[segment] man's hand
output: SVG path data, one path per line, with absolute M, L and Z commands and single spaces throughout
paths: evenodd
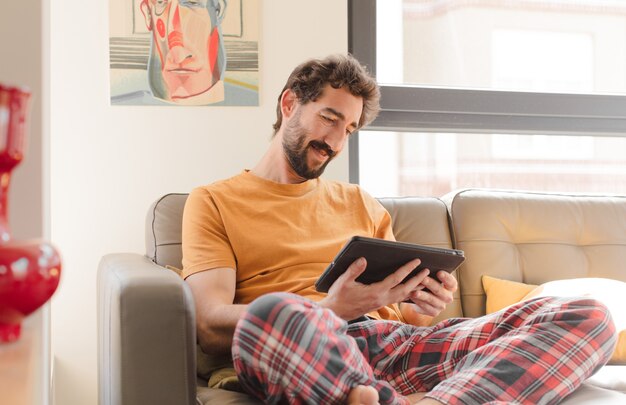
M 453 300 L 453 295 L 458 287 L 457 281 L 451 274 L 444 271 L 439 271 L 436 275 L 439 281 L 431 277 L 426 277 L 421 284 L 422 289 L 417 289 L 410 294 L 409 298 L 412 303 L 401 303 L 401 312 L 407 322 L 413 324 L 420 326 L 425 326 L 429 324 L 431 319 L 443 311 Z
M 404 283 L 401 282 L 421 263 L 419 259 L 412 260 L 381 281 L 367 285 L 356 281 L 366 268 L 367 264 L 365 258 L 360 258 L 351 264 L 346 271 L 334 282 L 325 298 L 318 303 L 322 306 L 331 309 L 339 316 L 346 320 L 355 319 L 367 313 L 387 305 L 400 302 L 409 299 L 416 294 L 417 290 L 423 288 L 419 285 L 426 281 L 429 272 L 426 268 Z

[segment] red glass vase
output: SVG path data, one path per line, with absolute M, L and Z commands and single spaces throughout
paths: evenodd
M 0 343 L 12 342 L 20 337 L 22 319 L 42 306 L 52 295 L 58 286 L 61 272 L 61 262 L 57 250 L 50 244 L 42 240 L 17 241 L 12 239 L 7 218 L 7 208 L 8 194 L 12 170 L 21 162 L 24 153 L 30 101 L 30 93 L 22 88 L 4 86 L 0 83 Z

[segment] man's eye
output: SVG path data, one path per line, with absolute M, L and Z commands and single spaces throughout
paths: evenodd
M 335 119 L 324 115 L 321 115 L 322 119 L 327 122 L 330 123 L 334 123 L 335 121 Z
M 178 3 L 182 5 L 180 6 L 187 7 L 197 7 L 204 6 L 206 5 L 206 1 L 200 0 L 182 0 Z
M 161 15 L 164 11 L 168 4 L 169 0 L 156 0 L 155 4 L 155 14 L 157 15 Z

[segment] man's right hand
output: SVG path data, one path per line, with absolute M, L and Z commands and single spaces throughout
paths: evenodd
M 340 317 L 346 320 L 352 320 L 385 306 L 406 300 L 412 292 L 424 287 L 419 284 L 429 275 L 429 270 L 425 269 L 404 283 L 401 282 L 420 264 L 420 259 L 415 259 L 405 264 L 381 281 L 367 285 L 356 281 L 368 266 L 365 258 L 360 258 L 351 264 L 346 271 L 333 284 L 330 288 L 327 296 L 319 302 L 321 306 L 332 310 Z

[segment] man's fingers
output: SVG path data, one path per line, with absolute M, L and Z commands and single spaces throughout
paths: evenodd
M 450 291 L 454 292 L 456 291 L 458 287 L 458 283 L 455 277 L 450 273 L 443 271 L 439 271 L 437 275 L 437 277 L 442 283 L 443 287 Z
M 439 299 L 449 304 L 452 300 L 452 292 L 456 290 L 456 286 L 448 288 L 448 284 L 453 284 L 447 279 L 448 273 L 441 271 L 436 275 L 441 278 L 445 278 L 445 283 L 437 280 L 431 277 L 426 277 L 422 283 L 431 293 Z M 451 278 L 455 277 L 450 276 Z
M 416 312 L 426 315 L 431 316 L 436 316 L 445 308 L 436 307 L 425 301 L 421 300 L 418 300 L 413 303 L 420 309 Z
M 439 296 L 442 292 L 444 289 L 444 287 L 441 282 L 431 277 L 426 277 L 422 282 L 423 285 L 435 295 Z
M 424 287 L 419 288 L 425 279 L 429 278 L 430 270 L 426 268 L 424 268 L 414 276 L 410 279 L 403 285 L 405 289 L 409 292 L 413 291 L 417 289 L 423 289 Z
M 418 267 L 421 262 L 421 259 L 414 259 L 405 264 L 399 268 L 393 273 L 388 276 L 383 280 L 379 282 L 381 286 L 389 290 L 401 284 L 404 279 L 414 270 Z M 411 279 L 412 281 L 415 277 Z
M 417 305 L 424 309 L 431 309 L 437 312 L 443 311 L 449 302 L 447 302 L 440 297 L 435 295 L 431 292 L 423 290 L 421 291 L 414 291 L 410 296 L 411 301 Z
M 343 283 L 351 281 L 355 281 L 365 270 L 367 266 L 367 262 L 365 258 L 361 257 L 353 262 L 348 268 L 337 280 L 337 282 Z

